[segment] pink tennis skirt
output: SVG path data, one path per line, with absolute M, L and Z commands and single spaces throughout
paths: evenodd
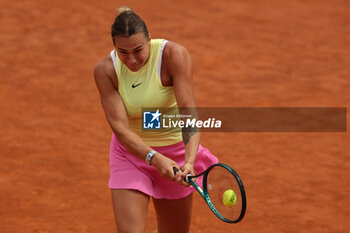
M 130 154 L 126 148 L 118 141 L 117 137 L 113 133 L 110 147 L 110 171 L 109 188 L 114 189 L 128 189 L 137 190 L 157 199 L 180 199 L 189 195 L 196 190 L 192 187 L 186 187 L 168 179 L 161 177 L 156 168 L 147 164 L 146 161 L 140 159 Z M 184 164 L 185 147 L 183 142 L 178 143 L 173 145 L 156 147 L 152 147 L 153 149 L 166 156 L 178 163 L 181 168 Z M 211 154 L 209 150 L 199 145 L 198 153 L 196 158 L 195 169 L 196 174 L 199 174 L 211 165 L 218 162 L 218 158 Z M 201 187 L 202 183 L 202 179 L 197 179 L 197 182 Z

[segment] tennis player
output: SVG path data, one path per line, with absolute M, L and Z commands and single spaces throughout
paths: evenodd
M 141 129 L 142 125 L 142 107 L 169 108 L 196 108 L 193 86 L 191 58 L 186 48 L 176 43 L 161 39 L 150 39 L 149 33 L 145 23 L 131 8 L 121 7 L 111 29 L 111 34 L 114 45 L 114 50 L 97 64 L 94 71 L 95 80 L 106 117 L 113 131 L 110 147 L 110 173 L 109 186 L 111 190 L 116 224 L 119 233 L 142 233 L 146 231 L 146 221 L 149 202 L 152 196 L 157 215 L 158 233 L 184 233 L 189 232 L 191 219 L 192 205 L 192 194 L 195 190 L 182 180 L 188 174 L 192 175 L 203 171 L 209 166 L 219 160 L 200 144 L 200 132 L 192 131 L 161 131 L 145 132 Z M 174 175 L 173 167 L 181 170 Z

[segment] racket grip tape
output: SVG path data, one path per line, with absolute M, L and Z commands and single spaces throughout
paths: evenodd
M 176 173 L 180 170 L 176 167 L 173 167 L 174 175 L 176 175 Z
M 184 179 L 185 182 L 189 182 L 189 177 L 192 175 L 188 174 L 187 175 Z M 176 175 L 176 173 L 180 170 L 176 167 L 173 167 L 174 175 Z

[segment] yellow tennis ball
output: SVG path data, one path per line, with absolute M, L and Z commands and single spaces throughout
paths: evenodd
M 231 189 L 226 190 L 223 194 L 223 201 L 224 205 L 230 207 L 236 204 L 237 198 L 235 192 Z

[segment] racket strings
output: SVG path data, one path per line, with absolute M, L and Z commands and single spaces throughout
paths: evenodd
M 239 185 L 236 180 L 232 173 L 222 167 L 219 166 L 212 168 L 208 175 L 207 182 L 208 195 L 209 195 L 211 201 L 219 213 L 225 218 L 232 221 L 238 219 L 241 214 L 242 208 L 242 201 L 241 197 L 242 197 Z M 224 205 L 223 200 L 223 196 L 225 191 L 230 189 L 234 191 L 236 195 L 236 202 L 233 206 L 228 206 Z

